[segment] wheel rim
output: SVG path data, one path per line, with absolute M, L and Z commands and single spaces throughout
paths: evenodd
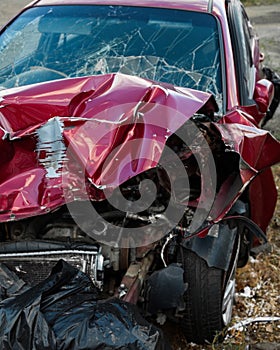
M 224 325 L 228 325 L 231 319 L 232 314 L 232 310 L 234 298 L 235 290 L 235 278 L 228 280 L 224 294 L 222 305 L 222 316 Z
M 222 317 L 224 325 L 228 325 L 231 320 L 233 304 L 234 302 L 235 288 L 236 280 L 235 276 L 237 265 L 240 246 L 240 236 L 238 236 L 237 240 L 237 244 L 236 248 L 233 262 L 231 270 L 225 288 L 223 296 L 222 305 Z

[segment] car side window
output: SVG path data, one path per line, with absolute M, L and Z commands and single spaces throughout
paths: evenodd
M 247 15 L 243 6 L 241 4 L 242 12 L 242 24 L 243 28 L 245 45 L 246 51 L 246 64 L 245 68 L 246 72 L 245 72 L 247 79 L 248 98 L 253 100 L 253 96 L 255 84 L 255 68 L 253 62 L 253 54 L 252 49 L 253 39 L 252 28 L 250 24 L 249 19 Z
M 237 77 L 239 88 L 239 93 L 240 103 L 243 105 L 249 105 L 253 103 L 253 97 L 255 82 L 255 68 L 253 63 L 252 44 L 253 38 L 249 20 L 244 8 L 239 1 L 233 1 L 229 3 L 229 12 L 228 10 L 230 28 L 231 32 L 236 70 Z

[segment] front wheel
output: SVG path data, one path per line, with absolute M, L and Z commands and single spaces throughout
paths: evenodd
M 212 342 L 217 335 L 221 332 L 231 319 L 232 308 L 234 299 L 235 285 L 235 274 L 237 261 L 235 253 L 228 273 L 220 269 L 208 266 L 205 260 L 201 258 L 193 252 L 186 249 L 182 249 L 179 260 L 182 262 L 184 270 L 184 279 L 188 286 L 187 290 L 184 296 L 185 302 L 185 309 L 183 313 L 182 327 L 187 341 L 202 344 L 206 342 Z

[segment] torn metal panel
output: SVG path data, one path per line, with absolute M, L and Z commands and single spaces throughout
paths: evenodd
M 211 119 L 217 107 L 210 94 L 184 88 L 177 88 L 170 85 L 158 84 L 139 78 L 120 74 L 111 74 L 102 76 L 68 79 L 19 88 L 3 95 L 1 113 L 1 127 L 5 135 L 1 142 L 1 146 L 5 153 L 0 169 L 0 220 L 7 221 L 42 214 L 59 207 L 65 203 L 65 194 L 68 201 L 87 199 L 87 192 L 92 200 L 104 200 L 104 189 L 113 190 L 121 184 L 141 173 L 157 166 L 167 141 L 175 133 L 186 124 L 195 113 L 207 115 Z M 214 153 L 219 154 L 218 143 L 224 144 L 225 150 L 222 163 L 217 165 L 217 172 L 233 161 L 227 158 L 231 152 L 240 158 L 239 163 L 235 161 L 237 174 L 228 177 L 219 190 L 212 213 L 214 219 L 225 214 L 246 185 L 263 169 L 277 162 L 279 154 L 279 144 L 268 132 L 257 128 L 246 114 L 237 110 L 227 114 L 216 123 L 212 122 L 201 129 Z M 190 150 L 185 150 L 180 154 L 181 159 L 187 159 Z M 199 130 L 201 123 L 194 118 Z M 237 186 L 232 186 L 235 177 Z M 133 143 L 137 146 L 126 148 Z M 63 176 L 67 177 L 67 182 L 63 181 Z
M 233 150 L 240 154 L 242 158 L 249 166 L 258 171 L 260 171 L 278 162 L 279 160 L 279 142 L 268 132 L 255 126 L 250 120 L 245 113 L 237 110 L 224 116 L 216 126 L 219 130 L 225 143 L 229 148 L 229 150 Z
M 72 159 L 68 160 L 71 168 L 78 164 L 86 169 L 85 175 L 73 170 L 74 175 L 69 186 L 69 191 L 77 198 L 84 198 L 85 193 L 79 193 L 80 183 L 84 176 L 89 179 L 88 185 L 93 184 L 96 190 L 92 196 L 103 198 L 98 188 L 102 181 L 114 187 L 134 176 L 156 165 L 159 161 L 166 139 L 195 113 L 204 107 L 212 111 L 216 109 L 216 105 L 211 99 L 211 95 L 197 91 L 184 89 L 178 91 L 170 86 L 164 87 L 155 85 L 151 82 L 138 78 L 111 74 L 113 75 L 72 79 L 17 89 L 16 93 L 11 90 L 2 100 L 2 128 L 9 124 L 8 136 L 2 142 L 4 148 L 9 148 L 11 155 L 7 161 L 1 164 L 1 220 L 10 220 L 12 214 L 19 218 L 38 214 L 62 205 L 64 201 L 63 196 L 61 166 L 63 161 L 66 170 L 69 163 L 65 158 L 65 148 L 70 146 Z M 135 155 L 127 155 L 125 143 L 141 138 L 136 149 L 137 153 L 138 165 L 128 168 L 119 179 L 118 171 L 127 160 L 131 161 Z M 113 162 L 101 174 L 101 169 L 110 152 L 119 145 L 119 151 Z M 175 106 L 177 118 L 173 118 Z M 119 161 L 119 166 L 114 162 L 117 157 Z M 166 114 L 163 119 L 162 110 Z
M 37 139 L 37 144 L 36 148 L 37 156 L 39 163 L 46 171 L 46 178 L 54 178 L 62 176 L 58 171 L 62 169 L 66 154 L 66 148 L 63 137 L 63 132 L 64 126 L 62 121 L 57 117 L 51 119 L 45 124 L 38 128 L 35 132 L 35 136 Z

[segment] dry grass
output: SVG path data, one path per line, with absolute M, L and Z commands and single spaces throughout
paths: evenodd
M 272 316 L 276 316 L 280 317 L 280 248 L 280 195 L 278 190 L 278 203 L 275 211 L 274 216 L 267 233 L 271 246 L 271 253 L 261 253 L 256 259 L 251 259 L 249 263 L 243 268 L 238 270 L 237 275 L 237 293 L 236 304 L 234 308 L 233 323 L 249 317 Z M 242 344 L 246 343 L 269 342 L 280 344 L 280 322 L 253 323 L 240 330 L 234 332 L 230 332 L 229 337 L 232 342 Z M 276 184 L 279 190 L 280 184 L 280 164 L 273 168 Z

